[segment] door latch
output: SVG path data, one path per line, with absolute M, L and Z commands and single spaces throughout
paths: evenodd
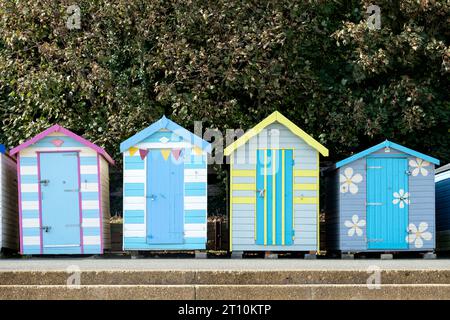
M 265 196 L 265 189 L 259 189 L 261 190 L 257 190 L 259 194 L 259 197 L 264 198 Z
M 43 180 L 40 180 L 39 183 L 45 186 L 49 186 L 48 185 L 50 181 L 47 179 Z
M 40 229 L 47 233 L 51 230 L 51 227 L 49 226 L 42 226 Z
M 410 176 L 412 174 L 410 170 L 406 170 L 405 173 L 406 175 Z
M 152 201 L 156 200 L 157 196 L 152 194 L 152 196 L 151 194 L 148 198 Z

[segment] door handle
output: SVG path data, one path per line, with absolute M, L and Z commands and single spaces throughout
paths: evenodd
M 256 191 L 259 193 L 259 197 L 264 198 L 265 196 L 265 189 L 261 189 Z
M 148 198 L 152 201 L 156 200 L 157 196 L 152 194 L 153 195 L 148 196 L 147 198 Z
M 49 226 L 43 226 L 41 227 L 40 228 L 40 229 L 47 233 L 51 230 L 51 227 Z
M 50 181 L 47 179 L 43 180 L 40 180 L 39 183 L 45 186 L 47 186 L 48 185 Z

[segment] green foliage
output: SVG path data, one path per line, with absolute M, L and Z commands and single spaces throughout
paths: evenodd
M 1 119 L 0 140 L 9 146 L 14 146 L 56 122 L 105 147 L 118 160 L 119 143 L 165 114 L 181 124 L 193 130 L 193 120 L 204 120 L 204 126 L 221 129 L 242 127 L 246 130 L 275 110 L 279 110 L 331 150 L 331 160 L 337 160 L 387 138 L 439 158 L 444 162 L 449 162 L 449 78 L 450 66 L 449 31 L 450 7 L 447 1 L 385 0 L 376 1 L 381 8 L 381 30 L 369 30 L 366 23 L 368 1 L 302 1 L 282 0 L 273 2 L 229 0 L 176 1 L 158 0 L 85 0 L 69 1 L 37 0 L 0 1 L 0 107 Z M 70 30 L 66 28 L 67 7 L 75 2 L 81 7 L 81 30 Z

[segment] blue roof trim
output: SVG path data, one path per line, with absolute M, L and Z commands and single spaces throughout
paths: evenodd
M 164 116 L 163 117 L 148 127 L 141 131 L 124 141 L 120 145 L 120 151 L 123 152 L 127 150 L 153 134 L 158 131 L 165 128 L 175 133 L 180 136 L 185 140 L 196 146 L 209 153 L 211 152 L 211 144 L 177 124 Z
M 372 147 L 347 158 L 336 163 L 336 168 L 339 168 L 361 158 L 362 158 L 380 149 L 385 147 L 389 147 L 420 158 L 436 165 L 439 165 L 440 161 L 439 160 L 421 153 L 400 145 L 387 140 L 383 142 Z
M 1 144 L 0 145 L 0 153 L 5 154 L 6 152 L 6 150 L 5 145 Z

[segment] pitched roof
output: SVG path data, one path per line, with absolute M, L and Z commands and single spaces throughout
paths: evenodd
M 450 171 L 450 163 L 445 165 L 444 165 L 440 167 L 437 169 L 436 170 L 436 174 L 442 173 L 448 171 Z
M 439 160 L 421 153 L 387 140 L 383 142 L 372 147 L 347 158 L 336 163 L 336 169 L 354 161 L 364 157 L 383 148 L 387 147 L 395 149 L 414 156 L 420 158 L 436 165 L 439 165 Z
M 64 134 L 70 137 L 88 147 L 94 150 L 98 153 L 102 155 L 110 164 L 114 164 L 114 161 L 108 153 L 102 148 L 87 140 L 82 137 L 77 135 L 71 131 L 62 127 L 62 126 L 56 124 L 40 133 L 27 141 L 12 149 L 11 149 L 9 153 L 11 156 L 32 145 L 36 143 L 50 134 L 55 132 L 59 132 Z
M 171 131 L 182 137 L 185 140 L 207 152 L 211 153 L 211 144 L 177 124 L 164 116 L 157 121 L 141 131 L 124 141 L 120 145 L 120 151 L 123 152 L 127 150 L 153 134 L 158 131 L 162 129 L 166 129 Z
M 259 123 L 254 127 L 249 130 L 242 136 L 227 147 L 225 148 L 224 153 L 227 157 L 238 148 L 243 145 L 247 142 L 253 137 L 260 133 L 263 129 L 274 122 L 278 122 L 288 128 L 292 133 L 305 141 L 309 145 L 315 149 L 319 152 L 324 156 L 328 156 L 330 151 L 313 138 L 280 113 L 277 110 L 270 115 Z

